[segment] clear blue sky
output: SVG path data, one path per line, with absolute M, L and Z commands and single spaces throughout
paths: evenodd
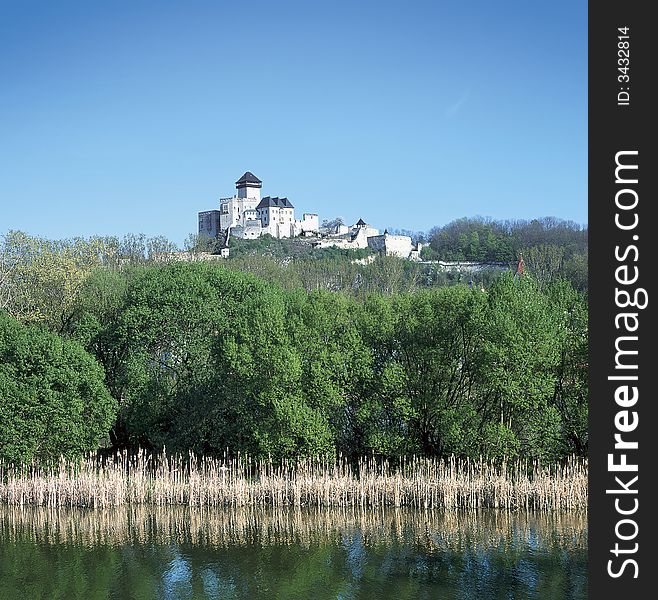
M 121 2 L 0 0 L 0 234 L 14 228 L 53 238 L 136 232 L 165 235 L 178 243 L 197 228 L 197 211 L 218 208 L 217 198 L 233 194 L 235 181 L 248 169 L 264 181 L 263 194 L 289 197 L 298 211 L 318 212 L 321 219 L 341 215 L 351 223 L 360 217 L 377 226 L 421 230 L 464 216 L 488 216 L 499 219 L 556 216 L 585 224 L 587 214 L 587 4 L 581 0 L 543 2 L 439 1 L 374 2 L 210 1 L 141 1 Z

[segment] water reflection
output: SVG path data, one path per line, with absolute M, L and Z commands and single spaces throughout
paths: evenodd
M 513 513 L 493 511 L 452 512 L 401 510 L 270 510 L 254 508 L 228 511 L 194 510 L 183 508 L 123 508 L 115 510 L 91 511 L 0 507 L 0 598 L 237 598 L 333 599 L 382 598 L 514 599 L 535 598 L 578 599 L 587 597 L 586 521 L 584 515 L 565 513 Z

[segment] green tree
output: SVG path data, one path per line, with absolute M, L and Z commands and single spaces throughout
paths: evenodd
M 21 321 L 40 323 L 61 334 L 69 330 L 84 281 L 91 272 L 113 256 L 114 251 L 107 239 L 98 238 L 52 241 L 30 236 L 18 231 L 11 231 L 4 236 L 0 249 L 0 287 L 2 291 L 2 308 Z
M 532 276 L 527 274 L 519 278 L 506 274 L 495 281 L 488 294 L 488 307 L 484 316 L 485 330 L 482 360 L 479 364 L 478 384 L 480 400 L 479 411 L 485 453 L 512 456 L 522 451 L 528 455 L 540 457 L 554 457 L 559 451 L 561 428 L 560 416 L 550 401 L 555 393 L 556 377 L 566 333 L 566 316 L 563 309 L 539 289 L 537 282 Z
M 13 463 L 53 459 L 59 456 L 76 457 L 97 448 L 106 437 L 116 413 L 116 404 L 104 385 L 102 368 L 77 342 L 64 339 L 31 325 L 24 325 L 4 313 L 0 313 L 0 459 Z
M 427 455 L 439 455 L 453 453 L 464 454 L 472 444 L 471 436 L 473 415 L 472 398 L 474 367 L 479 352 L 480 316 L 485 300 L 481 292 L 460 286 L 400 295 L 392 299 L 393 321 L 387 320 L 386 333 L 377 340 L 376 361 L 379 377 L 380 414 L 374 424 L 380 438 L 381 433 L 392 427 L 392 435 L 401 443 L 396 452 L 421 452 Z
M 360 324 L 362 312 L 361 303 L 346 295 L 319 291 L 311 294 L 291 293 L 287 321 L 293 336 L 293 343 L 301 359 L 302 376 L 301 383 L 303 393 L 312 409 L 329 425 L 331 433 L 331 444 L 345 454 L 357 454 L 363 451 L 363 406 L 372 377 L 372 352 L 363 339 Z
M 198 263 L 175 263 L 169 265 L 145 267 L 132 271 L 117 316 L 88 336 L 88 347 L 96 351 L 101 362 L 108 365 L 108 385 L 120 402 L 119 418 L 113 430 L 113 442 L 120 446 L 167 447 L 184 450 L 189 448 L 202 452 L 222 452 L 227 447 L 260 455 L 269 453 L 280 456 L 318 453 L 332 447 L 327 419 L 311 406 L 301 387 L 302 367 L 300 356 L 291 341 L 284 294 L 279 288 L 252 276 L 214 264 Z M 94 323 L 94 313 L 89 309 L 80 323 Z
M 565 261 L 564 268 L 564 276 L 571 284 L 575 289 L 581 292 L 586 292 L 588 285 L 588 251 L 586 247 L 585 250 L 581 252 L 575 252 L 571 258 Z
M 564 262 L 565 250 L 563 246 L 540 244 L 520 251 L 524 259 L 526 267 L 530 271 L 540 284 L 546 284 L 555 281 L 564 271 L 563 266 Z
M 472 231 L 470 235 L 467 257 L 469 260 L 476 261 L 480 260 L 484 258 L 480 251 L 480 237 L 478 231 Z
M 223 231 L 217 238 L 206 235 L 194 234 L 189 234 L 186 239 L 183 246 L 185 251 L 195 254 L 207 252 L 218 254 L 221 248 L 224 246 L 226 237 Z
M 555 411 L 560 415 L 561 423 L 562 454 L 566 455 L 574 453 L 584 456 L 587 452 L 588 444 L 588 311 L 586 296 L 578 293 L 565 281 L 557 281 L 549 290 L 550 297 L 556 306 L 560 308 L 565 316 L 566 324 L 565 334 L 561 339 L 560 357 L 556 374 L 556 384 L 552 404 Z

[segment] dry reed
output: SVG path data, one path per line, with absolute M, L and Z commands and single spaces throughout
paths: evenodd
M 492 510 L 447 511 L 386 508 L 363 510 L 359 508 L 309 509 L 245 507 L 228 510 L 214 510 L 206 508 L 144 506 L 140 505 L 98 510 L 35 507 L 0 506 L 0 539 L 12 541 L 27 539 L 41 544 L 69 544 L 87 547 L 130 544 L 149 545 L 191 544 L 196 546 L 227 547 L 257 545 L 299 545 L 307 548 L 315 544 L 328 542 L 336 544 L 359 537 L 366 547 L 381 544 L 406 543 L 441 551 L 452 550 L 518 547 L 531 542 L 543 547 L 556 546 L 566 550 L 585 549 L 587 545 L 586 514 L 575 512 L 500 511 Z
M 343 458 L 334 461 L 308 459 L 277 464 L 267 460 L 255 461 L 243 456 L 219 458 L 170 455 L 151 456 L 141 452 L 134 455 L 122 453 L 109 460 L 100 461 L 93 455 L 80 462 L 60 460 L 58 465 L 49 467 L 35 465 L 15 467 L 0 464 L 0 503 L 19 506 L 76 507 L 100 508 L 133 505 L 216 507 L 261 506 L 286 507 L 398 507 L 460 509 L 491 508 L 533 510 L 562 510 L 585 511 L 587 506 L 587 461 L 573 458 L 563 464 L 546 466 L 522 461 L 498 464 L 484 459 L 474 460 L 409 458 L 395 465 L 372 458 L 361 459 L 355 466 Z

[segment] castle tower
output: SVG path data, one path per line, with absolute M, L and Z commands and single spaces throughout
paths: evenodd
M 262 181 L 255 176 L 251 172 L 247 171 L 240 179 L 236 181 L 237 194 L 238 198 L 247 198 L 255 200 L 258 202 L 260 201 L 260 189 L 262 186 Z

